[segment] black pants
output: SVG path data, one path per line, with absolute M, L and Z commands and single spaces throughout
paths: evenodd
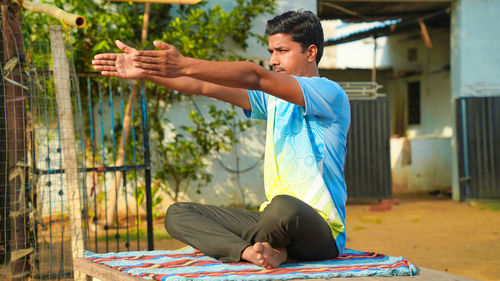
M 243 249 L 257 242 L 268 242 L 275 248 L 287 247 L 288 256 L 295 259 L 310 260 L 328 259 L 338 256 L 338 251 L 329 226 L 324 220 L 312 207 L 300 200 L 287 195 L 280 195 L 275 197 L 263 212 L 255 212 L 237 208 L 212 206 L 195 203 L 182 202 L 171 205 L 167 211 L 165 222 L 166 229 L 170 235 L 212 257 L 219 259 L 224 262 L 239 262 Z

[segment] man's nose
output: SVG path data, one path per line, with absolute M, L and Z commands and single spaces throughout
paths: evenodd
M 269 62 L 270 66 L 274 67 L 278 65 L 279 65 L 279 57 L 274 53 L 272 54 L 271 55 L 270 60 Z

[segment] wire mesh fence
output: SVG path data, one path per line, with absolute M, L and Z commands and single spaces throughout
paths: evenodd
M 35 82 L 29 69 L 29 63 L 24 47 L 20 15 L 8 10 L 6 6 L 2 5 L 1 29 L 2 37 L 1 54 L 2 78 L 1 85 L 2 91 L 0 107 L 1 154 L 0 173 L 0 254 L 2 265 L 2 279 L 7 277 L 16 280 L 23 279 L 30 275 L 33 269 L 39 264 L 36 258 L 36 215 L 37 199 L 34 191 L 36 182 L 33 171 L 36 158 L 33 147 L 33 142 L 35 134 L 32 117 L 29 110 L 33 106 L 29 98 L 30 90 Z
M 44 280 L 79 279 L 72 270 L 72 258 L 85 249 L 98 252 L 152 249 L 152 230 L 150 192 L 149 147 L 145 96 L 139 85 L 87 75 L 77 75 L 73 65 L 71 47 L 64 43 L 60 27 L 58 26 L 60 43 L 56 43 L 51 29 L 50 38 L 46 32 L 30 30 L 30 26 L 22 26 L 20 13 L 6 9 L 2 4 L 0 57 L 2 76 L 0 98 L 0 279 L 20 280 L 35 279 Z M 134 101 L 131 95 L 141 102 Z

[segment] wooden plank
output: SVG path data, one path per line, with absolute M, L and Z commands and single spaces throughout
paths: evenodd
M 53 64 L 53 68 L 59 119 L 65 174 L 66 183 L 65 185 L 68 202 L 70 220 L 71 240 L 73 260 L 83 255 L 84 250 L 79 186 L 79 179 L 77 161 L 76 145 L 73 120 L 70 90 L 70 72 L 69 63 L 66 54 L 61 26 L 49 26 Z M 83 274 L 74 273 L 75 280 L 82 281 L 86 280 Z
M 111 280 L 130 281 L 134 281 L 145 280 L 140 278 L 134 277 L 107 266 L 94 263 L 84 258 L 78 258 L 73 261 L 74 262 L 73 266 L 75 270 L 88 275 L 89 276 L 96 278 L 103 281 Z
M 420 268 L 418 274 L 413 276 L 399 276 L 385 277 L 381 276 L 369 277 L 359 277 L 337 278 L 329 279 L 331 281 L 405 281 L 426 281 L 430 280 L 437 281 L 476 281 L 472 279 L 430 269 Z M 134 277 L 104 265 L 94 263 L 84 258 L 77 258 L 74 262 L 74 269 L 93 277 L 102 281 L 120 280 L 121 281 L 138 281 L 145 279 Z M 307 281 L 326 281 L 327 279 L 307 279 Z M 292 281 L 297 281 L 303 279 L 293 279 Z

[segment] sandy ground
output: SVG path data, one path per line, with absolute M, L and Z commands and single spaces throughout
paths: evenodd
M 347 214 L 348 236 L 347 247 L 360 250 L 373 251 L 395 256 L 402 256 L 406 258 L 417 266 L 448 272 L 480 280 L 500 280 L 500 212 L 481 204 L 473 203 L 461 203 L 449 200 L 444 201 L 429 200 L 425 201 L 401 201 L 401 205 L 393 206 L 392 210 L 384 212 L 370 212 L 368 206 L 358 205 L 348 205 Z

